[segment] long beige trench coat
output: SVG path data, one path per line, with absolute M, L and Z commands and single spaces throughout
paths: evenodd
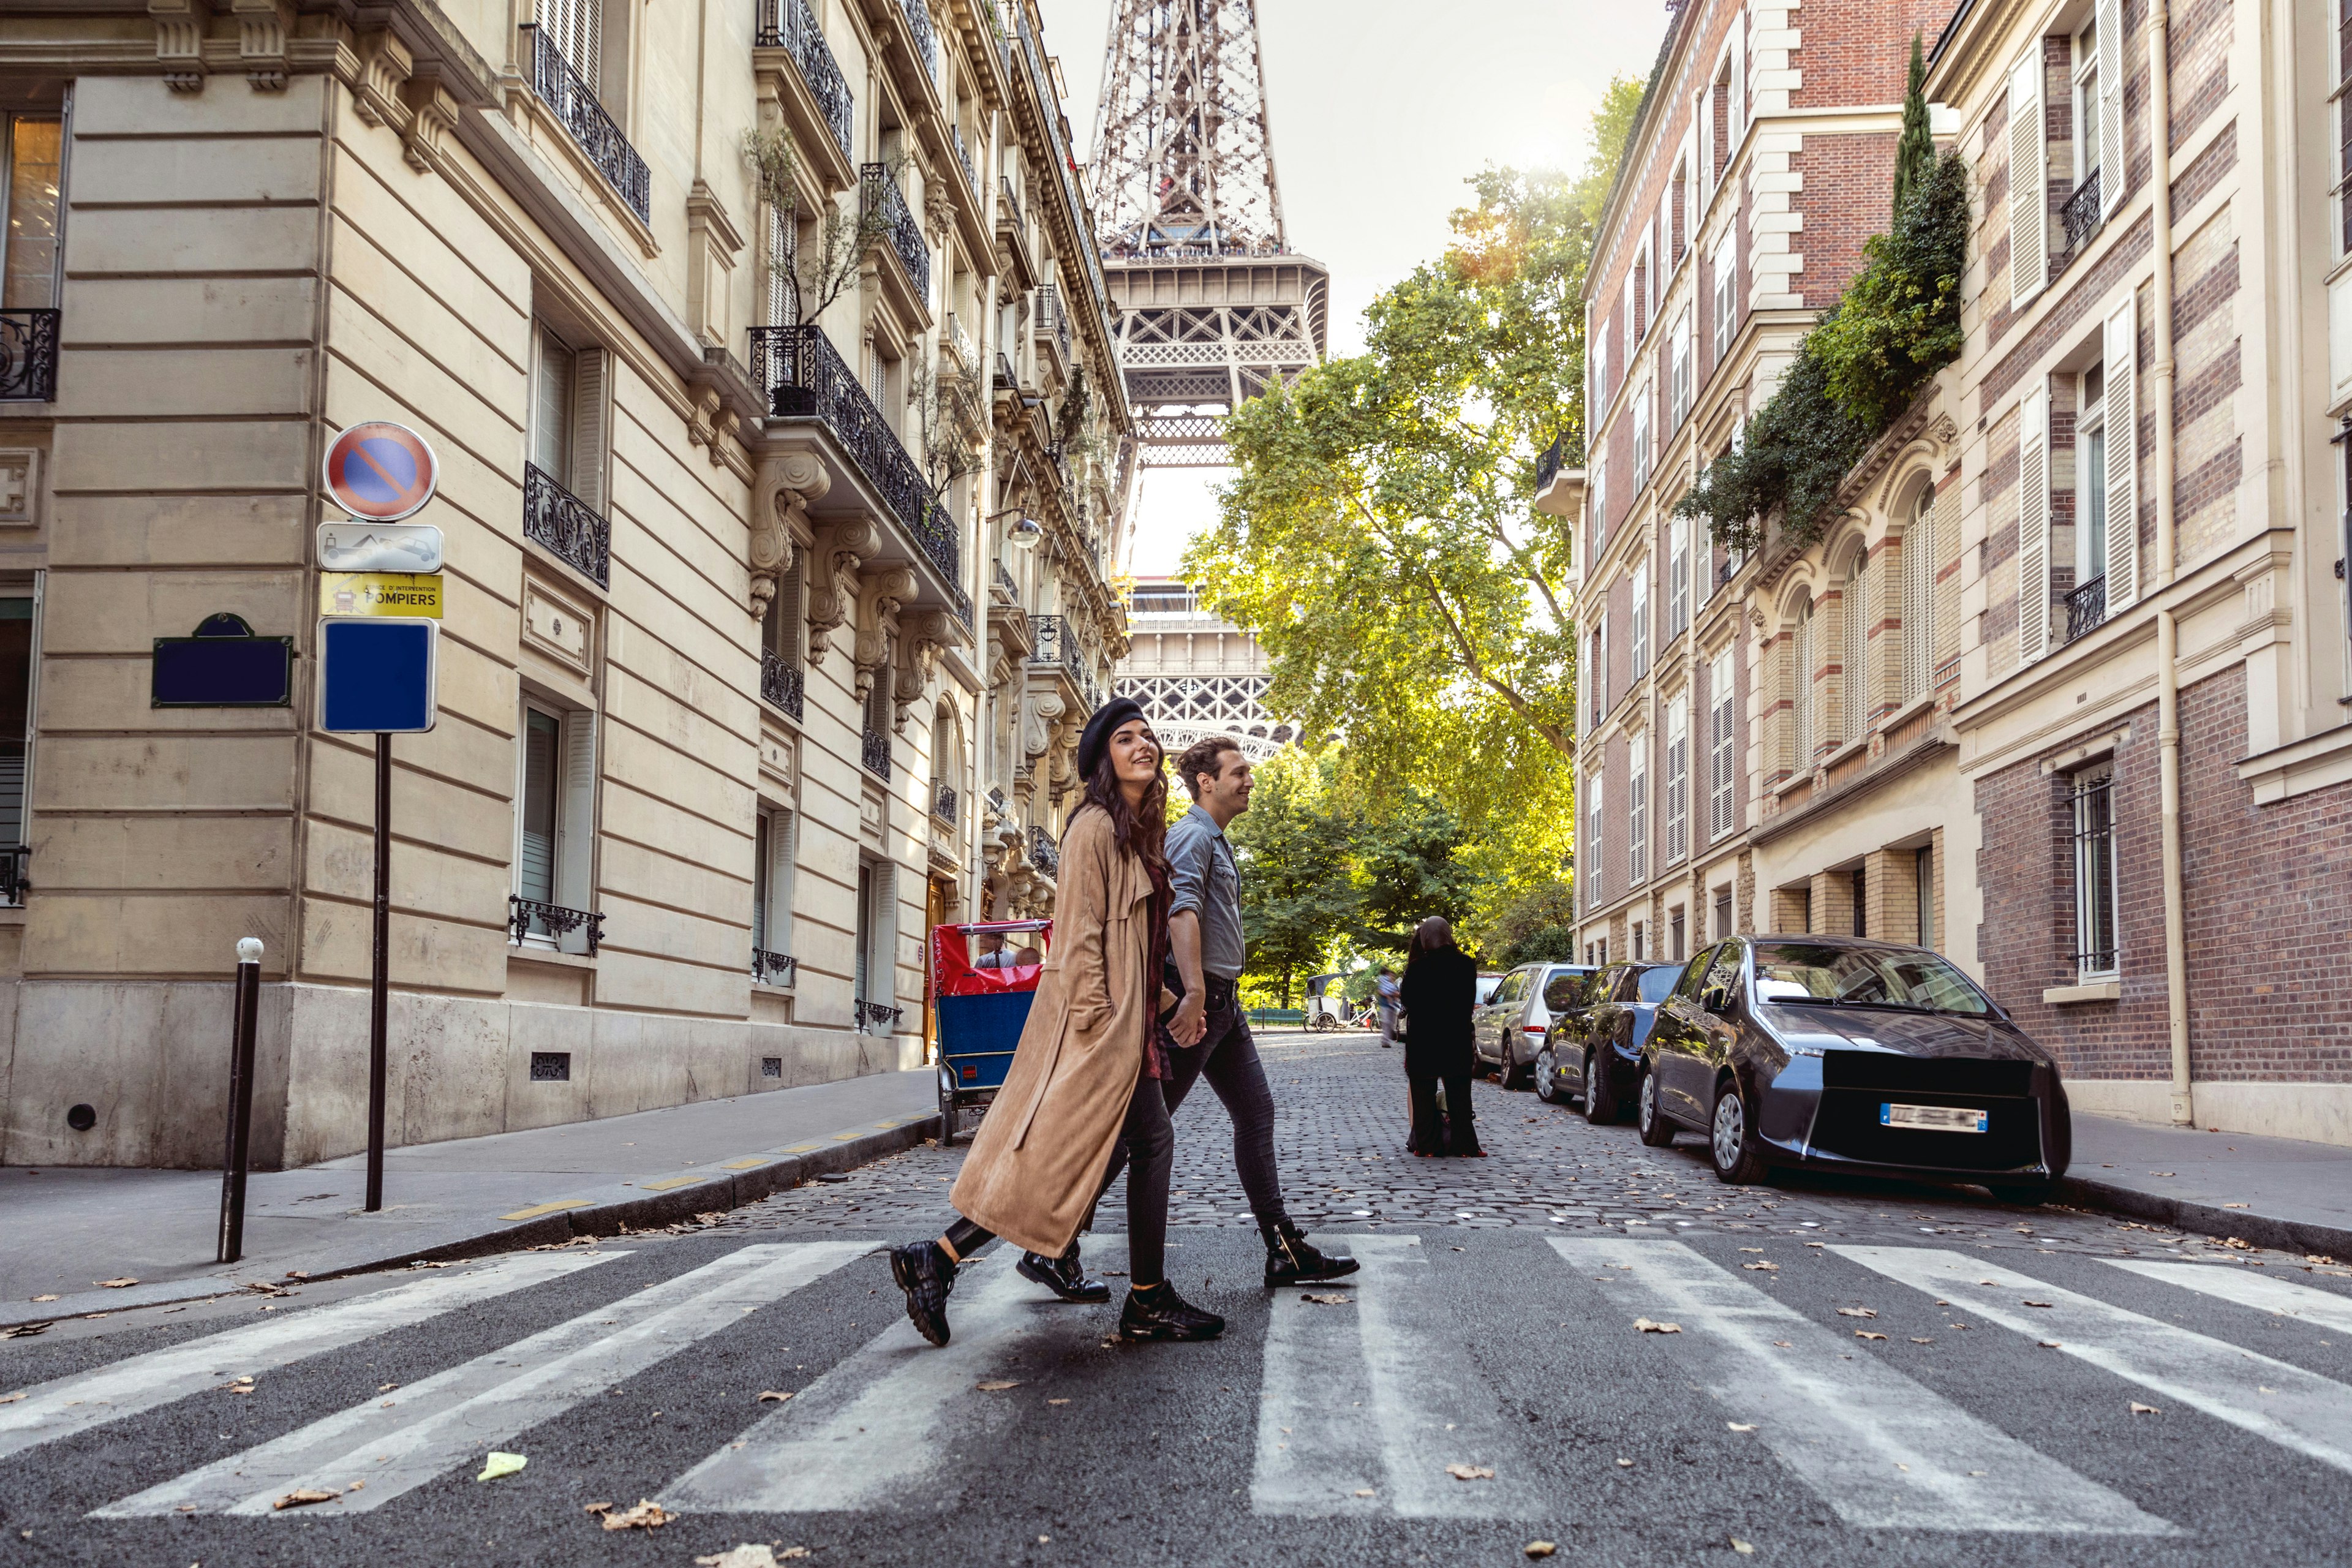
M 1138 1083 L 1148 1031 L 1159 1013 L 1162 988 L 1149 983 L 1150 876 L 1139 858 L 1117 844 L 1108 813 L 1085 806 L 1069 825 L 1061 846 L 1053 946 L 1006 1080 L 982 1123 L 951 1194 L 952 1205 L 966 1217 L 1019 1247 L 1051 1258 L 1065 1252 L 1091 1208 Z

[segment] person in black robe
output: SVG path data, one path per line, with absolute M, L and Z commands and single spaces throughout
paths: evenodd
M 1417 927 L 1402 983 L 1401 1000 L 1404 1021 L 1405 1067 L 1410 1084 L 1412 1112 L 1409 1148 L 1417 1155 L 1483 1156 L 1475 1128 L 1471 1087 L 1474 1066 L 1472 1022 L 1477 983 L 1476 964 L 1456 946 L 1449 921 L 1433 915 Z M 1445 1109 L 1442 1118 L 1437 1103 L 1439 1084 L 1444 1085 Z

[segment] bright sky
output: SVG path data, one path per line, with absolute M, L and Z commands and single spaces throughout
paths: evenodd
M 1611 76 L 1646 78 L 1668 21 L 1661 0 L 1258 0 L 1275 158 L 1290 247 L 1322 262 L 1332 271 L 1331 351 L 1339 355 L 1361 350 L 1361 311 L 1377 293 L 1445 246 L 1447 215 L 1468 199 L 1464 179 L 1487 163 L 1580 167 L 1589 153 L 1589 121 Z M 1147 470 L 1139 490 L 1136 537 L 1128 569 L 1140 575 L 1174 572 L 1187 538 L 1213 521 L 1222 470 Z M 1071 96 L 1066 112 L 1087 159 L 1112 0 L 1038 0 L 1045 23 L 1045 47 L 1058 57 Z

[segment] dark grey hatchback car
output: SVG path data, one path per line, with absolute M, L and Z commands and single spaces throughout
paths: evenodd
M 1981 1184 L 2004 1202 L 2043 1202 L 2071 1160 L 2071 1119 L 2056 1061 L 1953 965 L 1932 951 L 1852 938 L 1764 935 L 1731 938 L 1699 952 L 1658 1011 L 1646 1045 L 1636 1120 L 1644 1143 L 1664 1145 L 1681 1127 L 1706 1134 L 1717 1177 L 1738 1184 L 1767 1179 L 1776 1167 L 1798 1166 Z

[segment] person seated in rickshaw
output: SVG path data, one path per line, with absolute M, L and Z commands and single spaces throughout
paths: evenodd
M 979 949 L 971 961 L 971 967 L 977 969 L 1001 969 L 1013 967 L 1022 961 L 1006 952 L 1003 935 L 984 931 L 978 936 Z

